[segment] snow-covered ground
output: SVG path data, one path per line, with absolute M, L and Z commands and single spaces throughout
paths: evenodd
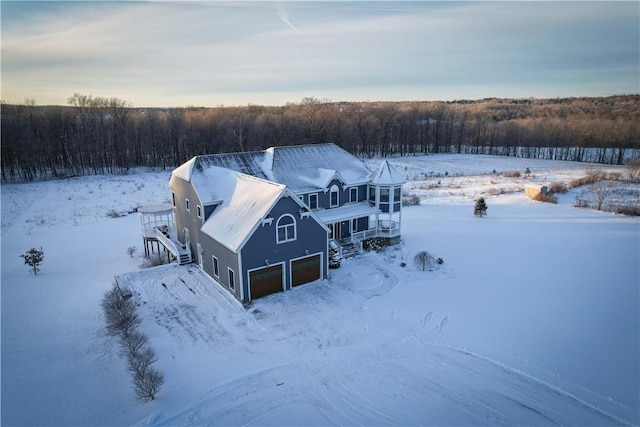
M 99 302 L 116 275 L 139 270 L 142 248 L 138 214 L 115 217 L 140 205 L 169 201 L 168 172 L 143 171 L 123 177 L 90 177 L 28 184 L 2 185 L 2 415 L 2 425 L 589 425 L 639 425 L 640 417 L 640 220 L 572 207 L 582 189 L 571 190 L 555 205 L 530 201 L 521 194 L 525 184 L 565 181 L 583 176 L 586 164 L 484 156 L 441 155 L 392 159 L 392 163 L 409 179 L 405 192 L 418 195 L 423 203 L 403 210 L 403 242 L 380 253 L 369 253 L 346 261 L 325 280 L 259 300 L 247 311 L 217 288 L 195 267 L 162 266 L 123 276 L 135 290 L 143 325 L 158 356 L 157 364 L 167 379 L 155 402 L 136 402 L 124 359 L 118 354 L 117 341 L 105 335 Z M 34 246 L 46 251 L 41 273 L 34 277 L 17 255 Z M 414 254 L 423 249 L 446 261 L 433 271 L 421 272 L 413 264 Z M 473 199 L 482 195 L 487 198 L 488 216 L 481 219 L 473 217 Z M 638 186 L 627 186 L 625 194 L 638 204 Z M 520 170 L 520 178 L 505 178 L 500 172 Z M 133 258 L 126 253 L 131 245 L 139 248 Z

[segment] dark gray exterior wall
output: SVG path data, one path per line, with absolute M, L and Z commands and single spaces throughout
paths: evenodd
M 326 229 L 310 216 L 301 219 L 299 211 L 301 207 L 289 197 L 282 197 L 269 212 L 273 219 L 272 224 L 259 225 L 241 250 L 242 262 L 243 285 L 245 298 L 248 294 L 248 271 L 257 268 L 266 267 L 265 260 L 269 260 L 270 266 L 284 261 L 285 281 L 285 289 L 291 289 L 291 276 L 289 260 L 306 256 L 318 253 L 322 253 L 322 274 L 324 278 L 328 277 L 327 241 L 328 237 Z M 296 219 L 296 241 L 278 244 L 276 235 L 278 218 L 287 213 L 291 214 Z

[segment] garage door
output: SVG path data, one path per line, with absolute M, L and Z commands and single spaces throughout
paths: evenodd
M 321 275 L 321 255 L 319 254 L 293 261 L 292 262 L 292 286 L 296 286 L 320 279 Z
M 282 282 L 282 264 L 272 266 L 252 271 L 249 274 L 250 293 L 251 299 L 255 299 L 274 293 L 279 292 L 283 290 Z

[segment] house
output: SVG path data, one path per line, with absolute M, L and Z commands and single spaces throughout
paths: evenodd
M 394 244 L 400 240 L 403 177 L 385 160 L 373 174 L 360 160 L 334 144 L 320 144 L 303 146 L 273 147 L 264 151 L 196 156 L 174 170 L 170 182 L 177 239 L 181 246 L 192 253 L 195 262 L 241 302 L 245 303 L 257 298 L 328 277 L 329 241 L 335 241 L 339 247 L 362 249 L 362 241 L 372 237 L 381 237 Z

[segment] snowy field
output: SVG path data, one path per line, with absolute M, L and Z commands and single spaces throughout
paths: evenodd
M 247 311 L 217 288 L 194 265 L 140 269 L 142 248 L 139 217 L 125 213 L 140 205 L 169 202 L 168 172 L 146 171 L 119 177 L 87 177 L 37 183 L 2 185 L 2 294 L 1 425 L 27 425 L 459 425 L 639 425 L 640 421 L 640 225 L 639 219 L 572 207 L 576 197 L 583 197 L 584 187 L 562 195 L 557 205 L 534 202 L 521 195 L 525 184 L 567 181 L 584 175 L 586 164 L 483 156 L 439 155 L 393 159 L 392 163 L 409 179 L 404 190 L 421 198 L 421 205 L 403 209 L 403 242 L 380 253 L 368 253 L 346 261 L 325 280 L 258 300 Z M 164 372 L 166 381 L 155 402 L 136 402 L 125 361 L 119 354 L 116 340 L 105 335 L 100 302 L 116 276 L 128 272 L 123 278 L 134 288 L 145 331 L 158 355 L 156 366 Z M 43 247 L 46 255 L 40 275 L 31 275 L 19 255 L 31 247 Z M 433 271 L 421 272 L 412 264 L 414 254 L 425 249 L 445 261 Z M 485 195 L 489 214 L 481 219 L 473 217 L 473 199 Z M 640 204 L 638 186 L 626 186 L 625 196 Z M 522 177 L 506 178 L 500 172 L 520 170 Z M 126 252 L 131 245 L 139 248 L 132 258 Z

